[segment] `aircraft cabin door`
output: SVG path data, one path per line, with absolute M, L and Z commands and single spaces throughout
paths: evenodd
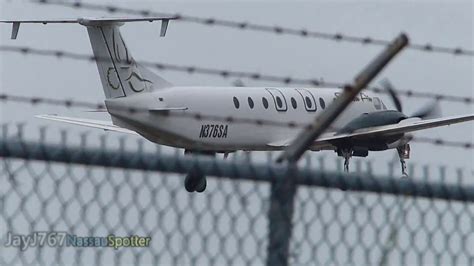
M 311 112 L 315 112 L 317 109 L 316 101 L 313 95 L 309 90 L 303 89 L 296 89 L 297 92 L 301 95 L 306 111 Z
M 287 103 L 286 99 L 281 91 L 277 89 L 273 88 L 266 88 L 266 89 L 270 94 L 272 97 L 274 101 L 276 110 L 280 112 L 283 112 L 287 111 Z

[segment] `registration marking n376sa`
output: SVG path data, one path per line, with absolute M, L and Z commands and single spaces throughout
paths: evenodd
M 218 124 L 206 124 L 201 126 L 201 128 L 199 138 L 227 138 L 228 129 L 228 125 Z

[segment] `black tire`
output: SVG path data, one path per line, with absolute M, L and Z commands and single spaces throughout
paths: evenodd
M 207 181 L 205 177 L 203 177 L 205 176 L 201 177 L 199 183 L 197 185 L 195 190 L 199 193 L 201 193 L 206 190 L 207 185 Z
M 187 175 L 184 181 L 184 184 L 186 191 L 191 193 L 195 191 L 196 186 L 194 181 L 191 175 Z

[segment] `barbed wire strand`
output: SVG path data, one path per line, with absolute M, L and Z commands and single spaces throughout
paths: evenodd
M 199 120 L 210 119 L 208 120 L 220 121 L 230 123 L 239 123 L 252 124 L 260 126 L 268 125 L 271 126 L 295 128 L 308 128 L 314 125 L 311 124 L 290 122 L 282 122 L 269 120 L 245 118 L 241 118 L 229 116 L 226 117 L 214 115 L 209 115 L 196 112 L 191 112 L 187 111 L 185 112 L 172 112 L 162 113 L 161 115 L 167 116 L 190 117 Z M 101 103 L 95 103 L 65 99 L 56 99 L 41 97 L 22 96 L 6 94 L 0 94 L 0 101 L 7 102 L 25 103 L 32 105 L 40 105 L 61 106 L 67 108 L 87 108 L 104 109 L 105 105 Z M 474 149 L 474 144 L 469 142 L 452 141 L 439 138 L 435 139 L 424 137 L 415 137 L 411 140 L 414 142 L 423 143 L 456 148 Z M 133 113 L 144 111 L 149 112 L 149 109 L 133 108 L 128 108 L 122 108 Z
M 313 125 L 308 123 L 284 122 L 261 119 L 242 118 L 231 116 L 226 116 L 210 115 L 197 112 L 193 112 L 186 110 L 186 112 L 178 111 L 161 112 L 156 114 L 164 116 L 189 117 L 198 120 L 206 119 L 230 123 L 236 123 L 251 124 L 261 126 L 267 125 L 272 126 L 294 128 L 309 128 Z M 92 108 L 94 110 L 105 110 L 106 106 L 101 103 L 95 103 L 71 100 L 67 99 L 56 99 L 40 97 L 21 96 L 6 94 L 0 94 L 0 101 L 9 102 L 27 103 L 33 105 L 43 105 L 60 106 L 68 108 Z M 112 110 L 134 113 L 143 112 L 149 112 L 150 110 L 146 108 L 128 107 L 113 106 Z
M 341 42 L 357 43 L 365 45 L 372 45 L 385 46 L 390 44 L 390 40 L 379 39 L 372 37 L 364 37 L 352 36 L 340 33 L 330 33 L 304 29 L 300 29 L 278 26 L 273 26 L 240 21 L 224 20 L 226 19 L 209 18 L 187 15 L 180 13 L 173 14 L 141 9 L 143 10 L 115 6 L 81 2 L 69 2 L 46 0 L 35 0 L 36 3 L 56 5 L 79 9 L 85 9 L 99 11 L 105 11 L 109 13 L 118 13 L 145 16 L 150 16 L 154 15 L 161 16 L 174 16 L 180 21 L 194 23 L 209 26 L 217 26 L 236 29 L 270 33 L 281 35 L 299 36 L 305 38 L 314 38 L 332 41 Z M 424 44 L 410 44 L 407 48 L 413 50 L 434 53 L 452 54 L 458 56 L 466 56 L 470 57 L 474 56 L 474 50 L 465 49 L 460 47 L 453 48 L 434 45 L 430 43 Z
M 197 74 L 214 76 L 218 76 L 222 78 L 244 78 L 252 80 L 274 82 L 286 85 L 298 85 L 323 86 L 339 88 L 343 88 L 346 84 L 341 82 L 333 82 L 325 81 L 322 78 L 318 79 L 291 77 L 287 77 L 269 74 L 255 72 L 239 71 L 230 70 L 187 65 L 180 65 L 157 62 L 143 61 L 135 61 L 139 64 L 160 70 L 172 71 L 190 74 Z M 110 58 L 100 57 L 61 50 L 54 50 L 40 49 L 22 46 L 0 45 L 0 51 L 5 52 L 9 52 L 20 53 L 26 55 L 33 55 L 46 56 L 76 60 L 93 62 L 98 61 L 108 61 Z M 404 90 L 396 89 L 397 95 L 419 98 L 429 98 L 438 101 L 443 101 L 460 102 L 468 104 L 474 104 L 474 98 L 468 97 L 434 93 L 428 92 L 420 92 L 412 90 Z M 385 89 L 375 86 L 370 86 L 366 89 L 376 93 L 385 94 L 389 94 Z

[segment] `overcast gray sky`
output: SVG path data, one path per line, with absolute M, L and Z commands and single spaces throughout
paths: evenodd
M 384 39 L 391 39 L 402 31 L 409 35 L 413 43 L 431 43 L 435 45 L 473 49 L 473 6 L 471 1 L 318 1 L 306 2 L 280 1 L 276 2 L 262 1 L 177 1 L 112 1 L 111 3 L 133 8 L 219 18 L 306 29 L 332 33 L 338 32 L 356 36 L 368 36 Z M 178 64 L 260 72 L 286 76 L 309 78 L 322 77 L 328 81 L 348 81 L 380 51 L 381 47 L 265 33 L 252 32 L 172 21 L 166 38 L 158 38 L 159 24 L 138 23 L 126 25 L 122 29 L 124 38 L 136 59 Z M 2 53 L 0 57 L 1 91 L 13 94 L 73 99 L 100 103 L 104 98 L 96 66 L 90 63 L 70 60 Z M 382 78 L 388 76 L 397 88 L 473 97 L 472 75 L 474 70 L 472 57 L 465 57 L 406 50 L 383 71 L 374 84 Z M 49 49 L 60 49 L 82 53 L 92 53 L 85 28 L 77 25 L 22 25 L 17 41 L 9 40 L 10 25 L 0 25 L 1 44 L 28 46 Z M 1 17 L 6 19 L 23 18 L 56 18 L 88 16 L 111 16 L 106 13 L 35 4 L 24 1 L 3 1 L 1 3 Z M 33 107 L 15 103 L 1 104 L 1 122 L 15 122 L 23 121 L 31 125 L 47 125 L 51 128 L 70 128 L 81 131 L 85 129 L 36 119 L 32 116 L 39 113 L 55 113 L 81 117 L 92 115 L 83 113 L 81 109 L 66 110 L 60 107 Z M 411 161 L 416 162 L 473 168 L 473 150 L 457 149 L 413 143 Z M 467 124 L 423 131 L 416 135 L 462 141 L 474 141 L 474 123 Z M 181 85 L 228 85 L 235 80 L 165 71 L 162 75 L 173 83 Z M 473 105 L 454 103 L 442 101 L 443 115 L 473 113 Z M 409 113 L 430 100 L 402 97 L 405 112 Z M 369 159 L 384 161 L 393 157 L 393 151 L 370 153 Z M 272 83 L 243 80 L 247 86 L 277 85 Z M 384 95 L 385 103 L 391 101 Z M 93 1 L 99 4 L 106 1 Z

